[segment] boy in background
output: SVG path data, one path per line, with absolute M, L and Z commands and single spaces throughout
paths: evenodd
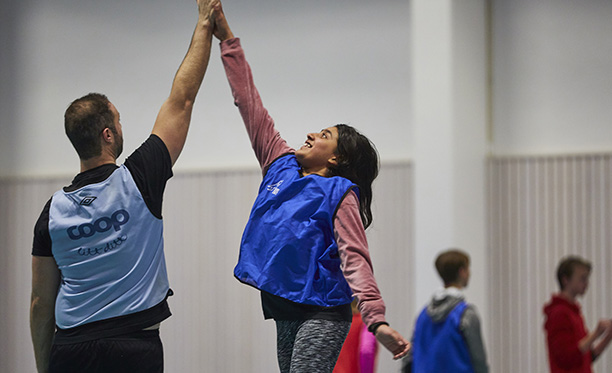
M 605 349 L 612 338 L 612 321 L 608 319 L 600 320 L 595 330 L 589 334 L 585 327 L 580 305 L 577 301 L 577 297 L 585 294 L 588 286 L 591 269 L 591 263 L 577 256 L 570 256 L 563 259 L 560 263 L 557 270 L 557 277 L 560 288 L 560 293 L 552 295 L 550 302 L 544 306 L 544 312 L 546 319 L 544 327 L 546 331 L 550 369 L 551 373 L 563 372 L 568 373 L 590 373 L 592 363 Z
M 462 291 L 468 284 L 470 276 L 470 260 L 467 254 L 459 250 L 449 250 L 440 254 L 435 261 L 435 266 L 444 283 L 444 288 L 437 291 L 430 302 L 422 311 L 417 319 L 412 342 L 412 362 L 408 358 L 405 370 L 412 364 L 412 372 L 420 373 L 427 372 L 452 372 L 456 373 L 465 372 L 488 372 L 488 367 L 485 350 L 481 335 L 479 318 L 474 307 L 466 302 Z

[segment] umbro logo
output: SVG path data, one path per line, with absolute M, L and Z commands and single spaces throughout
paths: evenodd
M 81 200 L 79 204 L 84 206 L 88 206 L 98 197 L 93 196 L 86 196 Z
M 280 188 L 279 188 L 282 184 L 284 180 L 282 180 L 274 184 L 268 185 L 267 186 L 267 191 L 271 191 L 273 195 L 279 194 L 278 193 L 280 190 Z

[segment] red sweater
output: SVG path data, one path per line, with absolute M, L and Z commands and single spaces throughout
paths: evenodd
M 578 345 L 580 340 L 587 336 L 588 333 L 585 327 L 579 304 L 570 301 L 558 295 L 553 295 L 551 301 L 544 308 L 544 312 L 546 319 L 544 327 L 547 333 L 547 339 L 550 369 L 552 373 L 591 373 L 591 353 L 588 351 L 583 353 L 579 350 Z

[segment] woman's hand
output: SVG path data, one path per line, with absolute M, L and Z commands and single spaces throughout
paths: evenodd
M 227 40 L 235 37 L 234 36 L 230 28 L 226 18 L 223 11 L 221 2 L 217 1 L 214 5 L 214 17 L 215 23 L 213 31 L 214 36 L 221 41 Z
M 375 336 L 378 341 L 394 355 L 393 358 L 398 359 L 406 356 L 411 347 L 410 343 L 402 336 L 396 331 L 387 325 L 382 324 L 376 330 Z

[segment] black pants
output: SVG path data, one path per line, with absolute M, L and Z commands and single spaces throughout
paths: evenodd
M 163 372 L 163 349 L 158 330 L 145 330 L 119 336 L 72 344 L 53 345 L 51 351 L 49 373 L 79 373 L 83 372 L 94 373 L 150 373 Z

